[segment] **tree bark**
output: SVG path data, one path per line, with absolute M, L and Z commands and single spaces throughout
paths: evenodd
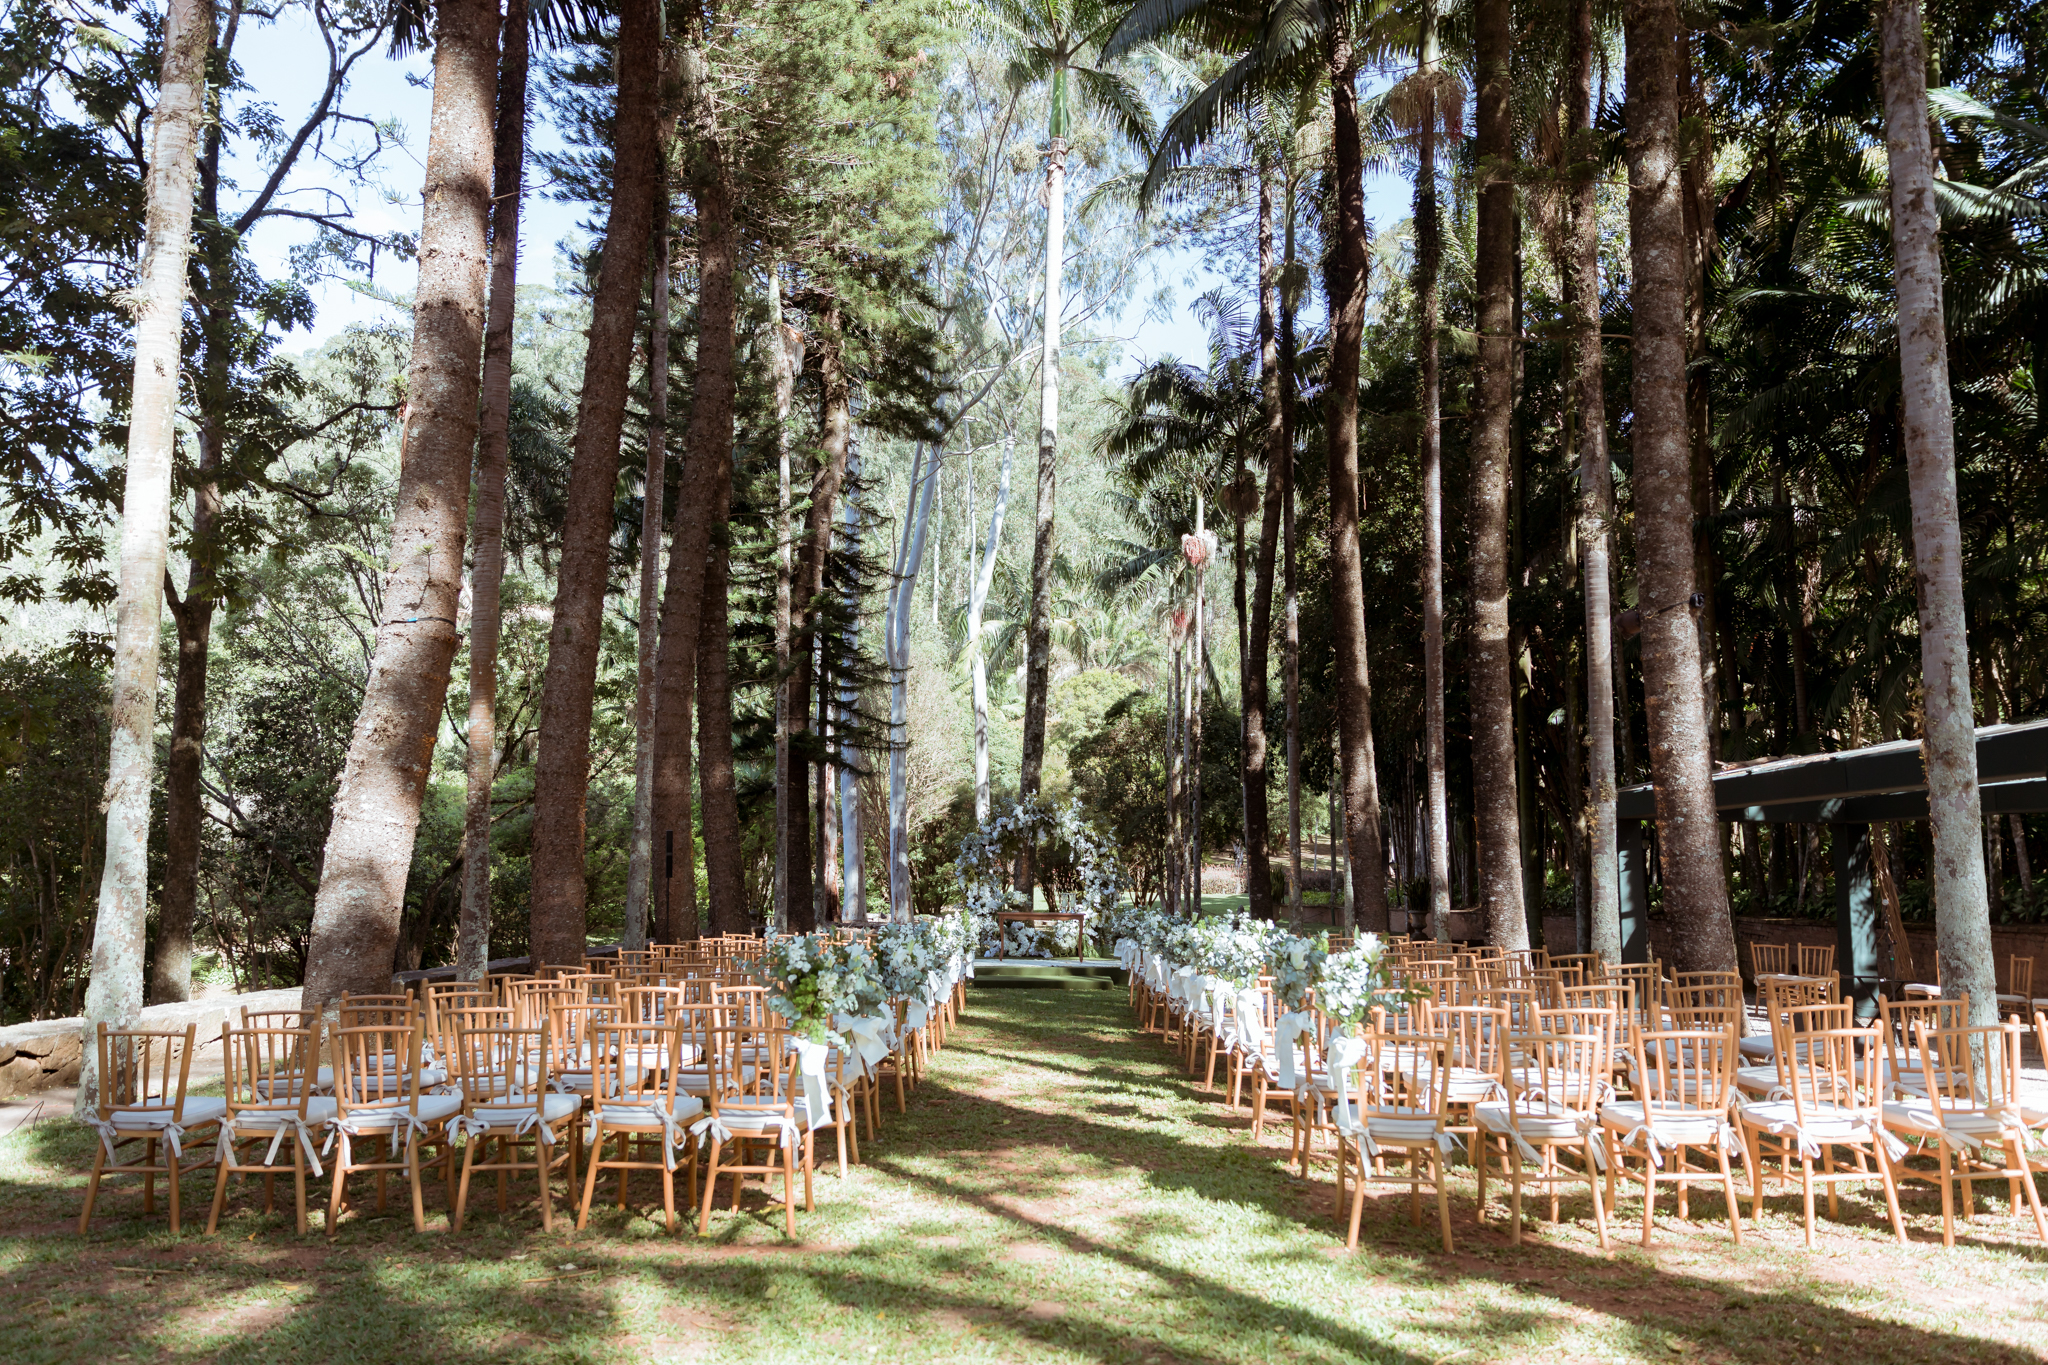
M 1415 217 L 1421 396 L 1420 473 L 1424 538 L 1423 580 L 1424 748 L 1428 896 L 1431 933 L 1438 942 L 1448 942 L 1450 922 L 1449 845 L 1444 692 L 1444 579 L 1441 441 L 1440 308 L 1441 238 L 1436 176 L 1438 46 L 1434 2 L 1423 6 L 1420 73 L 1426 92 L 1418 138 Z
M 982 637 L 983 615 L 993 581 L 1010 490 L 1015 450 L 1015 435 L 1006 433 L 996 495 L 981 564 L 970 589 L 967 639 L 971 657 L 971 677 L 974 732 L 975 811 L 977 825 L 986 824 L 991 812 L 987 669 Z
M 522 199 L 529 43 L 527 0 L 509 0 L 502 23 L 494 153 L 489 302 L 484 343 L 481 420 L 476 460 L 471 596 L 465 847 L 455 965 L 457 980 L 480 981 L 487 973 L 491 920 L 491 804 L 496 768 L 496 708 L 497 658 L 502 622 L 504 492 L 509 452 L 509 418 L 519 222 Z
M 804 850 L 791 844 L 791 805 L 793 797 L 792 737 L 797 715 L 791 708 L 790 685 L 794 664 L 792 640 L 792 596 L 794 576 L 794 532 L 790 517 L 792 491 L 789 419 L 796 379 L 802 368 L 803 335 L 783 321 L 779 268 L 771 260 L 766 271 L 769 328 L 773 336 L 774 384 L 778 481 L 776 535 L 775 651 L 776 655 L 775 722 L 775 877 L 772 908 L 773 927 L 786 932 L 790 923 L 791 860 L 802 857 Z
M 388 990 L 421 800 L 428 781 L 454 654 L 472 459 L 478 428 L 479 371 L 485 318 L 486 231 L 490 209 L 498 13 L 486 0 L 446 0 L 436 9 L 435 73 L 406 418 L 384 605 L 365 693 L 335 800 L 313 917 L 302 1009 L 324 1012 L 343 992 L 378 993 Z
M 1479 0 L 1474 15 L 1477 66 L 1476 151 L 1479 167 L 1477 282 L 1478 362 L 1471 450 L 1469 567 L 1473 616 L 1469 641 L 1472 765 L 1475 773 L 1474 808 L 1479 854 L 1479 899 L 1488 942 L 1512 950 L 1529 946 L 1520 851 L 1519 807 L 1510 656 L 1508 534 L 1511 456 L 1515 194 L 1509 163 L 1515 154 L 1509 96 L 1512 7 L 1508 0 Z
M 885 647 L 890 674 L 890 748 L 888 760 L 888 891 L 891 921 L 907 923 L 913 918 L 911 892 L 912 880 L 907 774 L 908 734 L 907 691 L 910 666 L 910 622 L 916 579 L 937 497 L 943 457 L 942 445 L 933 443 L 927 464 L 921 446 L 914 457 L 910 490 L 893 577 L 890 608 L 885 626 Z
M 1967 617 L 1939 246 L 1925 80 L 1928 59 L 1919 0 L 1890 0 L 1880 11 L 1883 91 L 1901 355 L 1903 436 L 1912 498 L 1914 558 L 1924 693 L 1923 757 L 1927 775 L 1933 843 L 1932 876 L 1945 997 L 1968 992 L 1972 1024 L 1995 1024 L 1997 1012 L 1986 881 L 1976 838 L 1981 812 L 1967 635 Z
M 1243 762 L 1245 850 L 1249 911 L 1256 919 L 1272 919 L 1267 719 L 1275 568 L 1279 536 L 1287 435 L 1280 399 L 1281 382 L 1277 328 L 1278 279 L 1274 250 L 1270 162 L 1261 162 L 1258 220 L 1259 308 L 1258 324 L 1266 474 L 1249 623 L 1247 658 L 1241 670 L 1241 709 L 1244 720 Z
M 734 758 L 729 659 L 730 510 L 732 485 L 730 385 L 729 381 L 723 449 L 693 445 L 691 462 L 702 462 L 714 472 L 708 510 L 710 523 L 697 640 L 697 689 L 700 798 L 710 924 L 714 933 L 744 933 L 749 927 L 744 898 Z M 699 379 L 704 377 L 701 341 Z
M 1652 779 L 1655 785 L 1659 852 L 1674 970 L 1736 970 L 1737 962 L 1713 793 L 1698 633 L 1689 606 L 1695 589 L 1692 460 L 1688 426 L 1685 309 L 1687 259 L 1678 140 L 1678 15 L 1675 0 L 1630 0 L 1626 13 L 1633 343 L 1633 477 L 1642 651 Z
M 728 171 L 719 142 L 708 131 L 703 113 L 691 114 L 694 135 L 692 186 L 697 203 L 699 270 L 697 361 L 684 467 L 673 526 L 661 628 L 654 811 L 656 832 L 673 831 L 680 856 L 666 890 L 667 931 L 670 938 L 697 937 L 703 930 L 696 904 L 691 782 L 691 730 L 706 653 L 701 640 L 709 610 L 710 562 L 721 484 L 729 500 L 735 385 L 735 273 L 739 258 Z M 694 35 L 684 55 L 686 98 L 692 110 L 701 110 L 702 56 Z M 700 760 L 708 765 L 719 742 L 699 729 Z M 728 694 L 724 743 L 729 762 L 730 734 Z M 707 873 L 714 862 L 705 828 Z M 717 631 L 728 629 L 722 614 Z
M 1590 139 L 1594 37 L 1591 0 L 1574 0 L 1571 15 L 1567 109 L 1570 145 L 1566 160 L 1574 165 L 1570 228 L 1573 243 L 1566 281 L 1579 469 L 1578 533 L 1585 614 L 1586 726 L 1590 806 L 1586 852 L 1591 951 L 1612 964 L 1620 961 L 1617 789 L 1611 575 L 1613 488 L 1607 437 L 1601 328 L 1597 162 L 1579 170 L 1578 160 L 1597 158 Z
M 670 337 L 669 314 L 670 303 L 669 206 L 665 174 L 663 192 L 658 196 L 649 295 L 648 408 L 636 617 L 635 768 L 633 812 L 622 947 L 644 949 L 648 940 L 647 903 L 652 881 L 654 833 L 654 784 L 657 725 L 661 547 L 664 519 Z M 665 137 L 662 160 L 665 172 L 667 163 Z
M 1328 63 L 1333 93 L 1337 211 L 1327 286 L 1332 334 L 1326 414 L 1329 489 L 1332 511 L 1330 542 L 1334 647 L 1346 847 L 1352 872 L 1351 897 L 1344 911 L 1343 928 L 1385 932 L 1389 922 L 1371 715 L 1371 701 L 1359 537 L 1360 495 L 1357 445 L 1358 383 L 1367 287 L 1367 228 L 1363 205 L 1362 160 L 1356 90 L 1357 58 L 1346 13 L 1333 9 Z
M 662 174 L 658 148 L 661 12 L 654 0 L 626 0 L 620 11 L 612 198 L 588 338 L 538 728 L 531 870 L 531 948 L 534 964 L 580 964 L 587 946 L 585 841 L 591 719 L 614 515 L 620 444 L 650 232 Z
M 1045 186 L 1047 210 L 1045 242 L 1045 275 L 1040 366 L 1040 400 L 1037 480 L 1031 599 L 1026 628 L 1025 701 L 1019 775 L 1019 796 L 1027 799 L 1038 794 L 1044 754 L 1050 677 L 1052 572 L 1055 555 L 1055 516 L 1058 452 L 1058 417 L 1062 272 L 1064 241 L 1064 177 L 1067 146 L 1061 125 L 1050 139 Z M 1063 125 L 1063 71 L 1055 76 L 1055 123 Z
M 105 792 L 106 844 L 85 1008 L 86 1047 L 75 1112 L 89 1114 L 97 1104 L 98 1076 L 94 1025 L 130 1026 L 142 1007 L 147 897 L 147 863 L 161 615 L 167 557 L 182 319 L 192 234 L 197 135 L 205 104 L 206 60 L 212 34 L 212 10 L 201 0 L 173 0 L 166 13 L 158 102 L 151 115 L 147 216 L 135 324 L 136 352 L 127 454 L 110 713 L 110 758 Z
M 823 591 L 832 533 L 832 519 L 846 475 L 851 433 L 851 392 L 844 364 L 839 305 L 828 300 L 819 318 L 820 377 L 823 393 L 820 420 L 820 446 L 824 459 L 814 475 L 794 584 L 795 606 L 802 614 L 803 628 L 793 643 L 795 657 L 790 686 L 789 714 L 811 724 L 813 716 L 812 689 L 819 597 Z M 815 929 L 818 919 L 817 893 L 823 861 L 811 861 L 810 762 L 791 765 L 801 775 L 802 790 L 793 792 L 789 805 L 792 882 L 788 894 L 793 931 L 803 932 Z M 822 754 L 823 724 L 815 730 L 813 749 Z M 826 784 L 820 777 L 820 796 Z
M 1285 211 L 1284 250 L 1279 296 L 1278 379 L 1282 429 L 1281 462 L 1276 475 L 1281 484 L 1282 520 L 1282 588 L 1284 604 L 1283 678 L 1288 776 L 1288 814 L 1290 871 L 1289 894 L 1290 923 L 1299 927 L 1302 914 L 1302 881 L 1299 701 L 1299 618 L 1296 567 L 1294 467 L 1294 436 L 1297 428 L 1294 385 L 1295 339 L 1295 213 L 1293 180 L 1290 173 Z

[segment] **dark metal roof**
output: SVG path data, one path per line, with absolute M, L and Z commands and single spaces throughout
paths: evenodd
M 1713 782 L 1717 810 L 1723 820 L 1769 823 L 1820 823 L 1926 819 L 1928 808 L 1920 741 L 1904 740 L 1849 751 L 1766 760 L 1716 772 Z M 2048 719 L 1978 728 L 1977 761 L 1985 814 L 2026 813 L 2048 810 Z M 1653 786 L 1647 782 L 1618 792 L 1617 818 L 1650 819 L 1655 816 Z

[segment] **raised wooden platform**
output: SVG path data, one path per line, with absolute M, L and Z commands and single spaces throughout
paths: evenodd
M 1115 959 L 1034 959 L 1012 958 L 1008 959 L 980 958 L 975 963 L 974 985 L 978 987 L 1011 988 L 1121 990 L 1127 986 L 1127 973 Z

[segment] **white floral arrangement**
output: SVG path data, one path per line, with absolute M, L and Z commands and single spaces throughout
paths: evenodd
M 766 941 L 761 958 L 745 963 L 750 976 L 768 989 L 767 1003 L 793 1030 L 815 1043 L 826 1042 L 834 1014 L 859 1012 L 864 1000 L 880 995 L 872 957 L 861 944 L 838 940 L 826 933 L 800 936 L 783 936 Z
M 1033 796 L 986 822 L 963 838 L 955 865 L 965 908 L 974 923 L 973 947 L 984 955 L 995 950 L 1000 913 L 1030 909 L 1031 898 L 1011 884 L 1012 867 L 1021 851 L 1051 841 L 1065 842 L 1072 851 L 1082 887 L 1054 908 L 1063 912 L 1084 914 L 1084 937 L 1092 920 L 1112 912 L 1126 891 L 1126 879 L 1110 842 L 1084 819 L 1077 801 L 1058 806 Z
M 1315 985 L 1318 1006 L 1334 1021 L 1342 1026 L 1363 1023 L 1375 1005 L 1393 1002 L 1397 997 L 1380 942 L 1374 934 L 1361 935 L 1354 949 L 1327 955 Z
M 1268 954 L 1266 935 L 1254 926 L 1256 921 L 1216 918 L 1196 922 L 1191 932 L 1196 954 L 1189 963 L 1205 974 L 1226 981 L 1233 989 L 1242 990 L 1254 985 L 1265 967 Z
M 1304 1010 L 1321 977 L 1328 957 L 1327 932 L 1311 938 L 1288 935 L 1274 956 L 1275 989 L 1285 1009 L 1291 1012 Z
M 875 938 L 875 955 L 881 988 L 887 999 L 922 999 L 928 974 L 942 969 L 949 954 L 941 955 L 942 942 L 952 936 L 941 924 L 958 925 L 958 916 L 948 916 L 944 921 L 924 920 L 904 924 L 894 923 L 881 926 Z
M 1005 957 L 1049 959 L 1054 956 L 1053 936 L 1046 930 L 1029 923 L 1012 922 L 1006 926 L 1002 951 Z

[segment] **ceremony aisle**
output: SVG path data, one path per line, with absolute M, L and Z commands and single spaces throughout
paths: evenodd
M 1361 1252 L 1343 1253 L 1327 1168 L 1304 1181 L 1287 1170 L 1284 1123 L 1254 1144 L 1243 1119 L 1183 1076 L 1169 1051 L 1133 1034 L 1123 991 L 981 989 L 901 1116 L 892 1104 L 844 1183 L 821 1162 L 815 1212 L 798 1216 L 798 1242 L 784 1239 L 780 1206 L 751 1186 L 741 1214 L 715 1211 L 709 1238 L 668 1234 L 646 1216 L 651 1183 L 635 1187 L 633 1212 L 595 1208 L 587 1231 L 542 1233 L 529 1197 L 501 1218 L 487 1184 L 473 1194 L 465 1232 L 452 1235 L 438 1201 L 419 1236 L 400 1197 L 388 1217 L 351 1217 L 333 1244 L 241 1203 L 216 1236 L 171 1239 L 134 1196 L 109 1202 L 88 1239 L 74 1233 L 89 1131 L 49 1120 L 0 1140 L 0 1253 L 10 1304 L 0 1323 L 0 1356 L 12 1364 L 85 1361 L 647 1361 L 1439 1362 L 1625 1360 L 2022 1362 L 2048 1349 L 2031 1247 L 1889 1243 L 1880 1228 L 1827 1226 L 1819 1253 L 1803 1251 L 1797 1221 L 1770 1218 L 1739 1253 L 1711 1233 L 1717 1205 L 1695 1196 L 1700 1236 L 1674 1225 L 1650 1255 L 1627 1245 L 1599 1254 L 1588 1227 L 1539 1225 L 1521 1248 L 1472 1222 L 1470 1168 L 1459 1167 L 1458 1254 L 1442 1255 L 1433 1220 L 1413 1228 L 1399 1199 L 1368 1207 Z

